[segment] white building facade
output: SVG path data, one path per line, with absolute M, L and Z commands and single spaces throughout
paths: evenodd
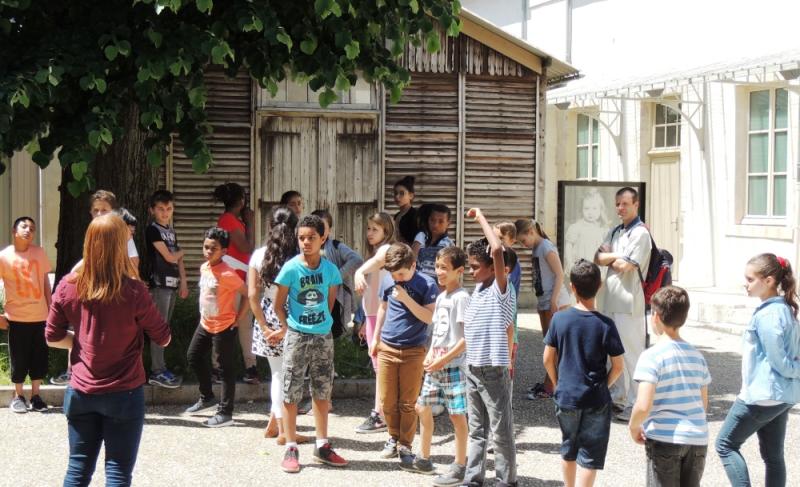
M 464 0 L 464 6 L 574 65 L 584 77 L 547 93 L 545 164 L 538 170 L 544 196 L 537 211 L 547 229 L 555 234 L 557 213 L 557 180 L 643 181 L 647 184 L 646 217 L 657 243 L 674 254 L 676 280 L 688 289 L 741 296 L 744 263 L 755 254 L 768 251 L 787 257 L 796 266 L 800 259 L 800 41 L 794 24 L 800 13 L 800 2 L 790 0 L 742 1 L 706 0 L 504 0 L 502 9 L 487 0 Z M 745 314 L 714 319 L 741 322 Z

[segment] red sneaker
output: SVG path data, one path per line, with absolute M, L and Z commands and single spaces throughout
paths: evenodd
M 314 448 L 313 456 L 315 461 L 336 467 L 344 467 L 348 465 L 348 462 L 336 453 L 334 451 L 329 443 L 327 443 L 319 448 Z
M 281 463 L 281 467 L 284 472 L 291 473 L 297 473 L 300 471 L 299 456 L 299 450 L 295 447 L 291 447 L 286 450 L 283 459 Z

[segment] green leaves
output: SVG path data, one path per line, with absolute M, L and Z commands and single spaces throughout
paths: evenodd
M 211 52 L 212 62 L 215 64 L 226 65 L 225 57 L 234 60 L 234 54 L 230 46 L 226 41 L 222 40 L 217 45 L 212 48 Z
M 311 35 L 302 41 L 300 45 L 300 49 L 304 54 L 311 55 L 315 52 L 318 42 L 316 36 Z
M 84 161 L 80 161 L 82 162 L 73 163 L 70 167 L 72 175 L 75 180 L 82 180 L 88 171 L 88 163 Z
M 321 107 L 325 108 L 327 107 L 338 99 L 337 95 L 334 91 L 327 87 L 323 92 L 319 94 L 319 102 Z
M 293 42 L 291 38 L 281 26 L 278 31 L 276 37 L 277 41 L 284 44 L 290 51 L 293 45 Z
M 117 57 L 119 53 L 119 51 L 115 44 L 114 46 L 110 44 L 104 48 L 104 53 L 106 57 L 109 61 L 114 61 Z
M 205 87 L 201 86 L 190 89 L 188 92 L 188 96 L 190 103 L 193 107 L 200 108 L 204 108 L 207 100 L 207 93 Z
M 359 56 L 360 52 L 360 43 L 352 39 L 345 47 L 346 57 L 351 60 L 355 60 Z
M 196 4 L 197 8 L 200 12 L 210 14 L 213 6 L 213 1 L 211 0 L 196 0 Z
M 152 29 L 153 28 L 148 28 L 145 32 L 148 37 L 153 44 L 156 48 L 160 48 L 163 41 L 163 34 Z
M 325 19 L 332 14 L 336 17 L 341 17 L 342 13 L 341 7 L 336 0 L 315 0 L 314 4 L 315 8 L 315 12 L 321 19 Z

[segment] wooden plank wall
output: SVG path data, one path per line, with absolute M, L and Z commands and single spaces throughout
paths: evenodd
M 224 211 L 224 206 L 213 199 L 214 187 L 227 182 L 237 182 L 250 192 L 251 188 L 251 84 L 248 76 L 240 75 L 232 80 L 219 71 L 210 71 L 205 74 L 208 91 L 207 111 L 214 132 L 206 138 L 212 152 L 213 164 L 206 174 L 197 174 L 193 171 L 191 161 L 184 153 L 180 140 L 176 137 L 173 142 L 171 160 L 171 189 L 175 196 L 175 210 L 173 220 L 180 245 L 186 251 L 185 264 L 189 280 L 195 283 L 199 274 L 199 268 L 203 261 L 202 252 L 203 235 L 206 229 L 216 224 L 217 219 Z M 167 187 L 166 173 L 162 177 L 162 187 Z
M 392 185 L 407 173 L 417 177 L 416 204 L 435 202 L 447 204 L 453 212 L 453 226 L 450 232 L 463 247 L 483 235 L 480 228 L 472 222 L 464 222 L 463 213 L 471 206 L 481 206 L 491 222 L 534 217 L 537 85 L 539 77 L 521 65 L 476 40 L 463 35 L 456 39 L 442 37 L 442 52 L 428 54 L 423 47 L 407 47 L 401 62 L 412 74 L 412 81 L 398 104 L 386 107 L 385 178 L 385 208 L 391 212 L 397 211 L 392 198 Z M 530 250 L 516 247 L 523 269 L 523 293 L 532 288 Z

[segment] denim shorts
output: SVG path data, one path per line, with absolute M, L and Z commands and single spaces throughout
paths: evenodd
M 454 415 L 464 415 L 467 413 L 466 376 L 463 370 L 459 367 L 449 367 L 438 371 L 430 372 L 425 374 L 422 389 L 417 404 L 421 406 L 446 405 L 449 414 Z
M 581 468 L 603 470 L 609 440 L 611 417 L 611 408 L 609 403 L 601 407 L 592 409 L 569 409 L 556 406 L 556 415 L 562 434 L 562 442 L 560 453 L 563 460 L 568 461 L 576 461 Z

